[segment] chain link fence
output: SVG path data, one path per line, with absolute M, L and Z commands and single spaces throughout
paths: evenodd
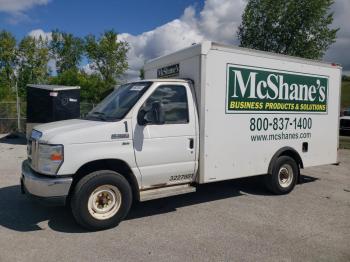
M 82 102 L 84 103 L 80 103 L 80 116 L 81 118 L 84 117 L 94 108 L 96 104 L 92 103 L 88 103 Z
M 17 114 L 17 102 L 0 102 L 0 134 L 9 133 L 15 131 L 25 132 L 26 127 L 26 102 L 20 102 L 19 107 L 20 115 Z M 92 103 L 81 102 L 80 105 L 80 116 L 85 117 L 90 110 L 96 105 Z M 19 128 L 17 127 L 19 123 Z

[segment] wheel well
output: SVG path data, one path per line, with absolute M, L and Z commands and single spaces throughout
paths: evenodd
M 69 194 L 69 198 L 70 198 L 75 186 L 80 179 L 94 171 L 103 170 L 111 170 L 117 172 L 126 178 L 130 185 L 132 189 L 134 199 L 139 200 L 139 189 L 137 180 L 131 169 L 128 164 L 121 160 L 115 159 L 105 159 L 101 160 L 97 160 L 89 162 L 80 167 L 73 177 L 73 182 Z
M 274 155 L 271 160 L 268 169 L 268 174 L 271 174 L 272 172 L 273 166 L 278 157 L 283 156 L 288 156 L 294 159 L 296 162 L 299 168 L 304 168 L 303 162 L 298 152 L 294 149 L 290 147 L 286 147 L 279 149 Z

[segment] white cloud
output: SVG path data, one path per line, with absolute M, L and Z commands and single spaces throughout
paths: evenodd
M 126 33 L 119 35 L 119 41 L 127 41 L 130 45 L 130 50 L 128 53 L 129 69 L 126 76 L 130 79 L 134 79 L 138 77 L 139 71 L 147 60 L 173 52 L 180 49 L 205 40 L 210 40 L 223 43 L 232 44 L 237 43 L 236 36 L 237 28 L 241 21 L 241 15 L 247 2 L 243 0 L 206 0 L 203 9 L 197 14 L 193 6 L 187 7 L 181 17 L 147 32 L 135 36 Z
M 334 17 L 333 28 L 340 28 L 337 34 L 337 39 L 336 41 L 325 54 L 324 60 L 341 64 L 343 67 L 343 73 L 350 75 L 350 27 L 349 23 L 350 7 L 350 0 L 336 0 L 332 9 L 334 13 Z
M 36 5 L 45 5 L 51 0 L 0 0 L 0 11 L 12 13 L 17 12 L 21 12 L 27 10 Z
M 91 74 L 98 73 L 98 71 L 97 71 L 90 65 L 93 65 L 88 63 L 86 64 L 81 66 L 81 70 L 83 70 L 86 74 L 91 75 Z
M 220 0 L 207 0 L 203 9 L 200 13 L 200 18 L 199 16 L 198 22 L 200 30 L 206 38 L 218 42 L 232 44 L 237 43 L 236 33 L 239 25 L 241 21 L 241 17 L 245 7 L 247 1 L 243 0 L 226 1 Z
M 37 39 L 41 36 L 43 39 L 47 39 L 49 42 L 52 38 L 52 33 L 50 32 L 45 32 L 41 29 L 36 29 L 31 31 L 27 34 L 30 36 L 36 39 Z
M 25 10 L 26 11 L 37 5 L 44 5 L 48 4 L 51 0 L 0 0 L 0 12 L 4 12 L 10 14 L 10 16 L 7 20 L 8 23 L 15 24 L 21 21 L 25 20 L 29 20 L 29 17 L 25 14 Z

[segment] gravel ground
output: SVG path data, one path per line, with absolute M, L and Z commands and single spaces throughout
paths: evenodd
M 302 181 L 291 194 L 284 196 L 272 196 L 262 186 L 259 178 L 242 179 L 200 186 L 197 192 L 186 195 L 134 204 L 128 218 L 117 227 L 109 230 L 97 232 L 86 232 L 76 225 L 69 211 L 62 207 L 47 207 L 31 201 L 21 194 L 19 185 L 20 163 L 25 157 L 25 146 L 17 140 L 0 139 L 0 261 L 190 261 L 350 261 L 350 150 L 340 150 L 340 166 L 324 166 L 302 170 Z

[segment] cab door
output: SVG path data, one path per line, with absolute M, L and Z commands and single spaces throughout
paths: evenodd
M 139 125 L 137 122 L 137 116 L 132 117 L 135 122 L 133 138 L 136 162 L 142 177 L 142 186 L 143 188 L 190 182 L 194 179 L 194 175 L 196 163 L 195 137 L 196 133 L 195 114 L 193 99 L 189 86 L 176 84 L 160 84 L 149 96 L 139 109 L 138 113 L 142 110 L 147 111 L 151 110 L 153 102 L 157 102 L 162 104 L 164 115 L 164 124 L 153 123 L 151 118 L 146 125 Z

